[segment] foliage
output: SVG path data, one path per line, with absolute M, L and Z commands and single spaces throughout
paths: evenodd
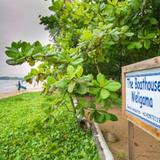
M 52 12 L 52 16 L 41 17 L 40 15 L 41 24 L 44 24 L 49 31 L 52 38 L 53 43 L 43 47 L 38 41 L 32 44 L 25 42 L 13 42 L 10 47 L 7 48 L 6 53 L 10 59 L 6 62 L 11 65 L 20 64 L 27 61 L 32 66 L 38 61 L 44 62 L 36 69 L 32 69 L 30 73 L 25 77 L 30 83 L 35 76 L 38 81 L 44 81 L 44 94 L 58 94 L 60 98 L 56 98 L 57 104 L 63 101 L 64 96 L 69 97 L 73 107 L 74 114 L 84 113 L 84 108 L 80 105 L 76 108 L 73 102 L 75 98 L 80 98 L 87 94 L 93 97 L 93 102 L 90 107 L 86 107 L 90 110 L 90 116 L 98 122 L 104 122 L 104 120 L 113 120 L 117 119 L 112 115 L 105 111 L 114 102 L 119 102 L 118 96 L 114 93 L 120 89 L 120 84 L 112 80 L 113 79 L 120 80 L 121 68 L 124 65 L 154 56 L 160 54 L 160 34 L 158 12 L 158 1 L 148 0 L 125 0 L 121 1 L 115 0 L 98 0 L 76 0 L 72 1 L 54 0 L 49 8 Z M 95 106 L 96 101 L 100 104 L 102 108 L 98 109 Z
M 159 0 L 123 0 L 125 1 L 111 0 L 106 1 L 102 0 L 99 1 L 95 0 L 85 0 L 79 1 L 77 0 L 72 3 L 67 2 L 64 8 L 63 0 L 58 0 L 53 2 L 53 5 L 49 9 L 54 13 L 50 16 L 44 17 L 41 18 L 41 24 L 44 24 L 49 30 L 53 38 L 54 42 L 58 43 L 59 47 L 65 49 L 76 48 L 78 53 L 82 55 L 84 59 L 84 64 L 87 73 L 93 72 L 91 73 L 97 74 L 96 71 L 98 65 L 101 72 L 109 77 L 120 80 L 121 66 L 151 57 L 155 56 L 160 54 L 160 50 L 159 46 L 160 40 L 160 34 L 159 25 L 160 25 L 158 13 L 159 13 Z
M 54 63 L 58 61 L 61 65 L 61 69 L 66 68 L 66 65 L 72 63 L 75 65 L 82 63 L 84 67 L 84 73 L 91 73 L 95 75 L 97 74 L 97 70 L 111 78 L 120 80 L 120 74 L 121 66 L 151 57 L 159 55 L 160 51 L 159 45 L 160 41 L 159 18 L 159 7 L 160 2 L 157 0 L 126 0 L 122 1 L 114 0 L 110 0 L 106 1 L 102 0 L 99 1 L 95 0 L 76 0 L 72 2 L 68 1 L 65 4 L 63 0 L 54 0 L 49 8 L 52 12 L 52 16 L 41 17 L 41 24 L 44 24 L 49 31 L 51 35 L 54 45 L 50 45 L 43 47 L 37 42 L 31 45 L 31 44 L 24 42 L 12 43 L 11 47 L 7 49 L 6 53 L 11 59 L 7 61 L 10 64 L 15 64 L 22 63 L 27 60 L 32 66 L 36 60 L 45 60 Z M 19 47 L 18 52 L 17 47 Z
M 82 117 L 84 115 L 84 111 L 86 108 L 89 112 L 90 118 L 95 120 L 97 122 L 103 122 L 106 120 L 118 120 L 114 115 L 107 112 L 106 109 L 110 107 L 112 103 L 119 102 L 119 99 L 115 92 L 119 90 L 121 86 L 118 82 L 111 80 L 106 79 L 104 75 L 100 73 L 99 62 L 103 62 L 105 58 L 103 51 L 105 49 L 101 49 L 101 40 L 104 35 L 109 33 L 104 33 L 113 26 L 111 24 L 103 27 L 104 23 L 99 24 L 97 29 L 94 25 L 101 19 L 97 19 L 94 24 L 91 22 L 96 11 L 98 13 L 98 4 L 87 3 L 83 1 L 66 2 L 59 0 L 61 1 L 53 1 L 53 5 L 49 9 L 53 11 L 53 15 L 50 17 L 41 17 L 42 23 L 52 23 L 47 26 L 54 40 L 52 44 L 46 46 L 42 46 L 38 41 L 32 44 L 25 42 L 12 42 L 11 47 L 7 47 L 6 55 L 11 58 L 7 60 L 7 63 L 13 65 L 17 64 L 21 64 L 26 61 L 32 66 L 38 61 L 42 62 L 37 69 L 32 69 L 31 71 L 25 78 L 27 81 L 32 82 L 32 80 L 35 76 L 37 81 L 44 81 L 44 88 L 43 93 L 48 94 L 56 94 L 54 105 L 61 105 L 62 103 L 66 104 L 65 100 L 69 98 L 73 107 L 73 113 L 75 114 L 75 118 L 79 116 L 79 113 Z M 95 97 L 92 102 L 91 106 L 84 106 L 80 105 L 80 100 L 78 100 L 78 107 L 75 106 L 74 99 L 85 95 L 88 94 L 93 97 Z M 98 75 L 92 75 L 92 72 L 87 72 L 85 68 L 85 64 L 90 64 L 95 65 Z M 83 18 L 84 11 L 88 15 L 85 23 Z M 99 110 L 95 107 L 97 102 L 102 106 Z M 73 7 L 76 11 L 71 11 Z M 79 121 L 77 118 L 77 122 Z
M 52 96 L 48 97 L 44 97 L 38 93 L 28 93 L 30 94 L 25 94 L 0 100 L 0 115 L 1 119 L 0 132 L 0 158 L 1 160 L 5 159 L 9 160 L 14 159 L 39 159 L 48 160 L 52 159 L 57 160 L 83 159 L 94 160 L 98 160 L 98 154 L 93 140 L 90 132 L 84 132 L 77 127 L 75 120 L 72 114 L 63 105 L 58 109 L 55 110 L 52 105 L 53 101 Z M 54 116 L 54 118 L 47 118 L 51 116 Z M 54 110 L 51 113 L 50 110 Z

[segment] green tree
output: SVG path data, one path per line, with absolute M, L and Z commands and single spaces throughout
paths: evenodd
M 160 44 L 160 35 L 158 13 L 157 5 L 159 2 L 148 0 L 125 0 L 121 1 L 115 0 L 75 0 L 71 2 L 62 0 L 52 0 L 52 5 L 48 8 L 52 11 L 52 15 L 48 16 L 40 17 L 41 22 L 49 32 L 53 43 L 45 46 L 42 46 L 38 41 L 32 44 L 25 42 L 12 42 L 11 47 L 7 47 L 6 53 L 9 58 L 6 63 L 13 65 L 21 64 L 27 61 L 32 66 L 38 61 L 43 62 L 36 68 L 31 70 L 31 72 L 25 77 L 30 83 L 35 76 L 38 81 L 43 81 L 44 87 L 43 93 L 48 94 L 56 94 L 55 104 L 60 105 L 70 100 L 71 104 L 72 104 L 75 117 L 80 114 L 84 115 L 84 110 L 87 108 L 90 114 L 90 118 L 96 120 L 96 122 L 103 122 L 106 120 L 118 120 L 115 116 L 107 112 L 112 103 L 119 103 L 119 99 L 116 93 L 120 88 L 120 84 L 112 79 L 120 80 L 121 70 L 121 66 L 157 55 L 160 53 L 159 42 Z M 92 97 L 90 101 L 84 101 L 83 97 L 88 94 Z M 75 97 L 78 102 L 77 108 L 74 103 Z M 96 108 L 96 103 L 100 104 L 100 108 Z

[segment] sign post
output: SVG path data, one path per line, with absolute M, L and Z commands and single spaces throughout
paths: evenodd
M 158 140 L 160 140 L 160 57 L 156 57 L 151 59 L 143 61 L 137 63 L 122 67 L 122 107 L 123 115 L 127 117 L 128 123 L 128 140 L 129 156 L 129 160 L 133 160 L 133 146 L 134 132 L 133 125 L 135 125 L 139 127 L 149 134 L 154 137 Z
M 134 144 L 134 124 L 132 122 L 128 121 L 128 149 L 129 153 L 128 157 L 129 155 L 129 160 L 134 160 L 134 146 L 133 148 Z

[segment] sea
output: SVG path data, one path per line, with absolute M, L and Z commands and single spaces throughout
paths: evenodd
M 7 93 L 16 92 L 18 89 L 18 80 L 0 80 L 0 93 Z M 32 84 L 26 83 L 28 82 L 23 82 L 21 81 L 22 86 L 24 86 L 28 89 L 26 90 L 33 90 L 31 91 L 35 90 L 36 91 L 41 90 L 41 88 L 42 88 L 40 84 L 38 84 L 35 82 Z

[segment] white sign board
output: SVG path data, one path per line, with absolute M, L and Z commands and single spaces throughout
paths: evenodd
M 160 129 L 160 68 L 155 68 L 153 69 L 144 70 L 140 71 L 137 71 L 126 73 L 125 79 L 126 85 L 126 91 L 125 89 L 126 95 L 126 104 L 125 108 L 127 113 L 140 120 L 155 128 Z

